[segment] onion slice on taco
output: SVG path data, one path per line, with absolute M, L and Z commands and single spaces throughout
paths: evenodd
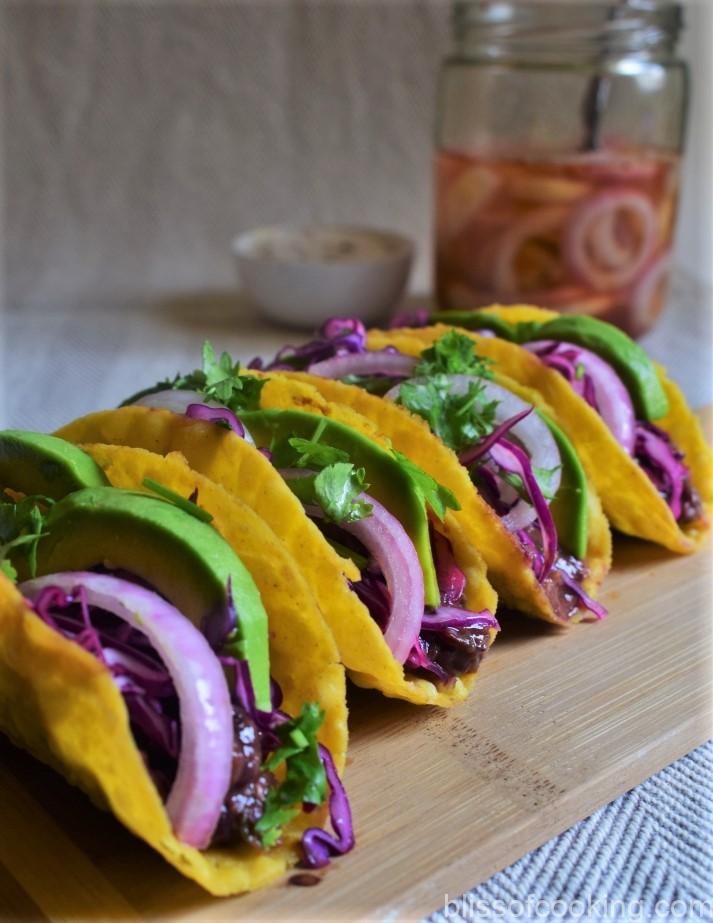
M 371 332 L 374 350 L 360 321 L 334 318 L 312 343 L 281 350 L 269 365 L 258 362 L 264 373 L 282 375 L 314 387 L 334 405 L 346 405 L 368 418 L 400 450 L 459 495 L 463 509 L 455 515 L 482 551 L 492 580 L 506 606 L 559 624 L 604 616 L 605 610 L 594 598 L 611 561 L 611 538 L 601 507 L 569 439 L 556 424 L 553 413 L 538 394 L 501 375 L 493 374 L 488 363 L 474 354 L 472 341 L 458 332 L 424 344 L 418 331 Z
M 99 442 L 139 446 L 164 454 L 179 450 L 192 466 L 240 498 L 265 520 L 296 557 L 330 627 L 349 675 L 358 683 L 419 704 L 453 704 L 468 695 L 483 656 L 496 635 L 497 623 L 492 615 L 497 601 L 478 550 L 450 514 L 458 499 L 405 457 L 392 451 L 369 422 L 351 409 L 332 406 L 313 388 L 297 383 L 239 375 L 227 358 L 225 366 L 225 387 L 213 388 L 205 371 L 181 378 L 177 387 L 165 388 L 172 410 L 163 409 L 163 393 L 144 394 L 138 399 L 162 402 L 160 407 L 128 406 L 82 418 L 59 431 L 62 436 L 76 442 Z
M 662 367 L 651 360 L 642 347 L 612 325 L 598 319 L 584 316 L 564 316 L 531 306 L 493 307 L 481 311 L 437 314 L 436 319 L 471 330 L 478 353 L 493 360 L 504 373 L 540 393 L 553 409 L 559 424 L 574 443 L 600 495 L 604 509 L 615 530 L 660 544 L 674 552 L 689 553 L 698 548 L 709 532 L 713 507 L 713 453 L 704 438 L 700 423 L 677 386 Z M 426 343 L 443 334 L 444 327 L 439 324 L 425 329 L 406 332 Z M 375 332 L 375 345 L 381 345 L 386 334 Z
M 73 489 L 62 498 L 28 494 L 31 478 L 19 492 L 6 480 L 0 505 L 4 536 L 0 581 L 0 727 L 16 742 L 75 782 L 181 871 L 215 894 L 236 893 L 264 886 L 299 861 L 316 868 L 354 844 L 348 805 L 339 776 L 347 750 L 344 669 L 312 596 L 292 558 L 259 517 L 213 483 L 190 470 L 183 459 L 110 446 L 94 446 L 85 467 L 107 483 Z M 320 828 L 331 815 L 334 835 Z M 80 450 L 70 445 L 75 461 Z

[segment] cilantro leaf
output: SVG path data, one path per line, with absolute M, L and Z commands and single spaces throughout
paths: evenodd
M 295 462 L 295 467 L 309 467 L 320 468 L 340 462 L 348 462 L 349 456 L 346 451 L 310 440 L 292 436 L 288 441 L 289 445 L 300 455 Z
M 550 500 L 554 499 L 555 493 L 553 481 L 555 474 L 561 470 L 561 464 L 552 468 L 544 468 L 537 466 L 533 466 L 533 472 L 545 499 Z
M 17 502 L 4 493 L 0 498 L 0 566 L 3 572 L 13 580 L 17 579 L 17 571 L 14 565 L 8 560 L 9 554 L 13 549 L 22 549 L 22 554 L 27 558 L 29 572 L 32 577 L 36 576 L 37 560 L 37 547 L 42 537 L 47 534 L 46 515 L 42 510 L 42 506 L 50 507 L 54 501 L 50 498 L 41 495 L 29 496 Z
M 560 470 L 561 466 L 556 466 L 549 469 L 533 466 L 533 473 L 544 498 L 549 501 L 553 500 L 556 494 L 553 487 L 553 481 L 555 473 Z M 531 499 L 528 493 L 525 489 L 521 476 L 515 473 L 500 471 L 499 476 L 514 488 L 522 498 L 529 501 Z
M 426 421 L 432 431 L 439 439 L 456 452 L 472 445 L 491 432 L 495 424 L 495 411 L 497 401 L 485 401 L 482 382 L 471 381 L 465 393 L 457 394 L 452 392 L 451 381 L 446 374 L 437 374 L 427 379 L 414 379 L 406 381 L 400 386 L 397 402 Z
M 367 487 L 364 468 L 356 469 L 352 463 L 339 462 L 328 466 L 318 473 L 314 481 L 315 496 L 326 518 L 336 523 L 352 523 L 369 516 L 372 510 L 371 504 L 357 498 Z
M 267 381 L 250 375 L 240 374 L 240 361 L 233 361 L 229 353 L 223 352 L 218 359 L 211 343 L 206 340 L 202 348 L 202 367 L 186 375 L 177 375 L 172 379 L 166 379 L 133 395 L 119 406 L 126 406 L 149 394 L 168 389 L 198 391 L 206 401 L 215 401 L 235 412 L 259 409 L 261 391 Z
M 316 475 L 308 475 L 304 477 L 291 477 L 286 479 L 286 483 L 305 507 L 317 505 L 322 511 L 326 519 L 337 524 L 346 522 L 353 523 L 370 515 L 372 511 L 371 505 L 364 501 L 356 499 L 359 494 L 367 489 L 368 485 L 365 481 L 365 472 L 363 468 L 357 469 L 350 463 L 340 462 L 326 467 Z
M 319 753 L 317 734 L 324 718 L 324 713 L 315 702 L 303 705 L 299 715 L 278 726 L 275 731 L 282 745 L 264 761 L 264 769 L 273 772 L 281 765 L 285 764 L 285 779 L 268 793 L 262 816 L 257 823 L 255 829 L 264 847 L 270 847 L 279 840 L 283 826 L 297 814 L 302 804 L 320 805 L 327 797 L 327 784 L 326 773 Z
M 317 470 L 339 462 L 349 462 L 349 456 L 347 452 L 320 442 L 321 437 L 328 423 L 325 418 L 321 418 L 311 439 L 293 436 L 283 438 L 271 446 L 273 465 L 278 468 L 302 467 Z
M 287 478 L 287 484 L 304 505 L 319 505 L 327 519 L 336 523 L 355 522 L 371 514 L 372 506 L 356 497 L 368 488 L 363 467 L 358 469 L 349 460 L 347 451 L 319 442 L 327 424 L 326 418 L 321 418 L 311 439 L 299 437 L 285 437 L 272 446 L 272 463 L 277 468 L 308 468 L 319 472 L 314 476 Z
M 439 520 L 443 519 L 448 508 L 459 510 L 460 506 L 454 494 L 448 489 L 439 483 L 421 468 L 412 462 L 405 455 L 394 449 L 393 454 L 401 467 L 407 472 L 414 483 L 420 495 Z
M 254 410 L 259 408 L 261 390 L 267 381 L 255 377 L 240 374 L 240 363 L 231 359 L 230 354 L 224 351 L 218 360 L 211 343 L 206 340 L 203 345 L 202 356 L 203 362 L 201 370 L 196 370 L 187 378 L 196 385 L 195 390 L 200 391 L 206 400 L 213 400 L 236 412 L 243 410 Z
M 492 373 L 489 368 L 492 363 L 489 359 L 477 355 L 474 342 L 471 338 L 455 330 L 451 330 L 434 342 L 431 347 L 423 351 L 413 373 L 413 377 L 429 377 L 434 375 L 465 374 L 476 376 L 482 378 L 493 378 Z

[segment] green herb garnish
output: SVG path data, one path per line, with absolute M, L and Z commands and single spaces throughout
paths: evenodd
M 413 377 L 427 377 L 443 374 L 465 374 L 489 379 L 493 377 L 491 370 L 492 360 L 477 355 L 474 342 L 471 338 L 453 329 L 434 342 L 432 346 L 423 351 L 413 373 Z
M 299 716 L 279 725 L 275 731 L 282 745 L 266 759 L 263 765 L 266 770 L 273 772 L 281 765 L 285 763 L 285 776 L 283 781 L 268 793 L 262 817 L 258 820 L 255 829 L 264 847 L 269 848 L 278 842 L 285 824 L 298 814 L 302 804 L 320 805 L 327 797 L 327 784 L 326 773 L 319 752 L 317 734 L 324 718 L 324 713 L 315 702 L 303 705 Z
M 189 390 L 199 392 L 205 401 L 213 401 L 236 412 L 260 409 L 260 393 L 267 380 L 248 375 L 240 374 L 240 362 L 233 360 L 225 350 L 218 359 L 210 342 L 206 340 L 202 348 L 202 367 L 186 375 L 177 375 L 172 379 L 165 379 L 154 386 L 138 392 L 122 402 L 121 406 L 126 406 L 147 395 L 164 390 Z
M 18 574 L 8 555 L 14 549 L 23 548 L 22 553 L 27 557 L 29 572 L 32 577 L 36 576 L 37 564 L 37 548 L 41 538 L 47 534 L 46 513 L 42 511 L 42 506 L 50 507 L 54 502 L 51 498 L 40 495 L 28 496 L 17 502 L 6 494 L 1 494 L 0 499 L 0 571 L 11 580 L 17 580 Z
M 144 487 L 161 497 L 195 518 L 206 523 L 210 523 L 214 517 L 207 511 L 197 505 L 197 500 L 198 494 L 197 489 L 187 498 L 184 497 L 161 483 L 149 478 L 144 478 L 142 482 Z
M 319 442 L 328 423 L 323 417 L 319 422 L 311 439 L 296 437 L 285 437 L 272 446 L 272 463 L 277 468 L 307 468 L 317 473 L 313 476 L 287 478 L 288 485 L 304 505 L 318 505 L 327 519 L 338 524 L 355 522 L 371 514 L 372 506 L 356 497 L 368 488 L 364 468 L 358 468 L 350 461 L 348 452 Z

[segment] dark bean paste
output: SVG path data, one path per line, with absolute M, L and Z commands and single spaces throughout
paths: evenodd
M 230 785 L 222 806 L 219 820 L 210 845 L 215 846 L 233 845 L 238 842 L 246 842 L 259 848 L 261 844 L 259 836 L 255 833 L 255 826 L 263 814 L 265 800 L 269 791 L 276 784 L 273 774 L 261 769 L 263 756 L 259 730 L 245 710 L 234 704 L 233 709 L 233 753 Z

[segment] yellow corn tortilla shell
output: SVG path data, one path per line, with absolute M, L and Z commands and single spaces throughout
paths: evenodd
M 87 651 L 50 628 L 29 609 L 14 585 L 0 573 L 0 728 L 18 745 L 52 767 L 89 794 L 96 803 L 109 808 L 124 825 L 158 851 L 176 869 L 216 896 L 255 890 L 279 878 L 299 858 L 298 844 L 303 828 L 324 823 L 326 808 L 295 820 L 287 830 L 282 844 L 263 854 L 248 845 L 201 851 L 179 842 L 173 834 L 164 806 L 135 744 L 123 698 L 106 667 Z M 269 615 L 271 673 L 284 690 L 286 711 L 297 713 L 304 702 L 319 701 L 326 713 L 320 737 L 332 752 L 340 769 L 344 764 L 347 737 L 344 671 L 338 661 L 337 651 L 306 586 L 290 556 L 258 517 L 219 487 L 189 469 L 180 455 L 163 458 L 144 451 L 99 445 L 89 448 L 116 486 L 139 488 L 144 477 L 151 477 L 186 495 L 198 487 L 201 506 L 215 515 L 215 525 L 237 551 L 256 580 Z
M 701 497 L 705 512 L 702 517 L 681 527 L 674 518 L 670 509 L 642 468 L 620 446 L 598 413 L 571 388 L 564 378 L 522 347 L 495 337 L 481 337 L 470 331 L 461 330 L 473 339 L 479 354 L 496 362 L 496 379 L 503 374 L 540 393 L 552 409 L 554 419 L 573 442 L 584 467 L 600 495 L 604 511 L 614 528 L 626 534 L 654 542 L 676 553 L 691 553 L 699 547 L 709 533 L 713 511 L 713 453 L 706 442 L 700 423 L 676 384 L 669 379 L 664 368 L 655 363 L 658 376 L 669 400 L 669 413 L 654 423 L 668 434 L 684 455 L 691 474 L 691 480 Z M 485 311 L 512 322 L 545 321 L 558 317 L 556 313 L 528 306 L 490 308 Z M 424 349 L 450 329 L 443 324 L 426 328 L 409 330 L 404 335 L 404 342 L 420 342 Z M 391 342 L 390 334 L 374 330 L 374 349 Z
M 475 673 L 459 677 L 450 688 L 404 674 L 403 666 L 394 659 L 379 628 L 357 596 L 349 588 L 348 581 L 360 578 L 356 565 L 338 555 L 305 514 L 301 504 L 269 461 L 246 441 L 224 428 L 161 410 L 132 406 L 88 415 L 62 428 L 56 435 L 78 444 L 99 443 L 139 447 L 163 455 L 180 451 L 191 468 L 214 481 L 254 510 L 271 528 L 297 560 L 331 630 L 344 665 L 355 683 L 418 704 L 449 706 L 463 700 L 474 684 Z M 496 597 L 486 578 L 481 557 L 455 524 L 449 523 L 443 530 L 452 543 L 455 557 L 467 578 L 466 604 L 473 610 L 495 609 Z M 342 421 L 356 419 L 354 412 L 345 407 L 343 414 L 323 400 L 316 390 L 306 385 L 295 389 L 295 408 L 336 415 Z M 280 379 L 273 388 L 285 406 L 290 388 Z M 263 406 L 270 407 L 268 386 L 263 391 Z
M 467 540 L 480 551 L 487 567 L 487 574 L 504 603 L 509 607 L 538 618 L 560 624 L 522 549 L 503 525 L 500 519 L 481 497 L 454 452 L 436 437 L 422 418 L 393 403 L 354 386 L 304 373 L 280 372 L 280 374 L 318 389 L 334 408 L 346 405 L 369 419 L 397 450 L 405 454 L 455 494 L 461 506 L 461 511 L 448 511 L 446 522 L 457 523 Z M 588 544 L 585 562 L 590 572 L 583 585 L 589 595 L 596 596 L 599 587 L 611 564 L 611 540 L 610 531 L 595 492 L 588 490 Z M 400 334 L 383 345 L 394 345 L 405 354 L 418 355 L 425 346 L 416 338 Z M 500 380 L 503 384 L 524 399 L 535 403 L 547 412 L 551 412 L 538 395 L 508 379 Z

